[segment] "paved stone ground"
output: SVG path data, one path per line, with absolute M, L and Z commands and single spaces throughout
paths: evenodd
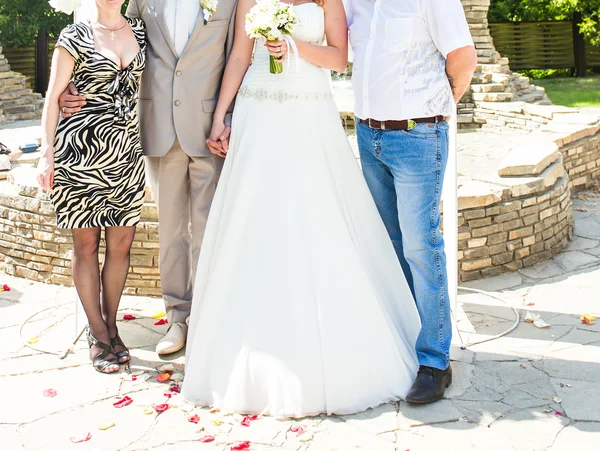
M 32 345 L 55 353 L 67 347 L 74 330 L 74 291 L 70 288 L 42 285 L 0 274 L 0 282 L 11 285 L 12 291 L 0 293 L 0 377 L 3 404 L 0 413 L 1 450 L 177 450 L 228 450 L 238 443 L 249 440 L 252 450 L 314 451 L 387 450 L 597 450 L 600 442 L 600 319 L 590 326 L 581 324 L 579 317 L 585 313 L 600 315 L 600 192 L 581 192 L 575 201 L 576 235 L 568 250 L 553 260 L 522 271 L 468 284 L 472 288 L 486 289 L 506 300 L 506 304 L 478 294 L 460 294 L 457 325 L 465 342 L 485 338 L 508 329 L 514 320 L 513 306 L 523 317 L 527 310 L 540 315 L 551 326 L 543 330 L 521 321 L 517 329 L 503 338 L 462 350 L 456 333 L 452 364 L 456 379 L 441 402 L 416 408 L 403 402 L 387 405 L 356 415 L 341 417 L 321 417 L 295 421 L 280 421 L 262 417 L 244 428 L 237 416 L 226 416 L 183 404 L 176 395 L 169 399 L 164 396 L 169 384 L 156 381 L 159 368 L 166 363 L 173 364 L 176 372 L 182 372 L 183 354 L 178 354 L 168 361 L 160 360 L 152 350 L 167 326 L 155 326 L 152 316 L 163 307 L 157 298 L 125 297 L 120 314 L 134 314 L 138 319 L 120 322 L 121 334 L 132 348 L 133 360 L 130 371 L 138 376 L 134 382 L 125 370 L 119 375 L 100 375 L 91 369 L 83 339 L 65 359 L 31 350 L 22 343 L 19 332 L 24 321 L 34 313 L 51 307 L 24 324 L 23 339 L 38 342 Z M 113 403 L 126 394 L 134 403 L 121 409 L 113 408 Z M 90 432 L 91 440 L 74 445 L 69 438 Z M 170 403 L 170 408 L 160 415 L 152 411 L 154 404 Z M 300 425 L 308 431 L 298 437 L 290 428 Z M 212 434 L 216 441 L 204 445 L 198 440 Z M 186 420 L 196 412 L 201 419 L 197 425 Z M 105 431 L 98 428 L 105 422 L 115 422 L 115 426 Z M 45 389 L 56 389 L 56 397 L 44 397 Z

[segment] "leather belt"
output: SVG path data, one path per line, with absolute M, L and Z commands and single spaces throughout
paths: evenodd
M 396 121 L 391 120 L 389 121 L 378 121 L 370 118 L 366 119 L 360 119 L 360 122 L 374 129 L 385 130 L 405 130 L 405 131 L 414 129 L 418 123 L 436 123 L 444 121 L 444 116 L 438 115 L 439 116 L 424 118 L 419 118 L 406 120 Z

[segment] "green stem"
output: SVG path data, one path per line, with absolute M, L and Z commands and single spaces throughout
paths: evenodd
M 281 74 L 283 71 L 283 64 L 280 62 L 276 61 L 276 59 L 272 56 L 270 56 L 270 73 L 273 74 Z

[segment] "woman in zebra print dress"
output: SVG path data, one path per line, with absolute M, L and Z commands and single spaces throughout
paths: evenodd
M 88 319 L 88 340 L 93 367 L 98 371 L 106 373 L 118 371 L 119 365 L 130 361 L 130 353 L 119 336 L 116 323 L 116 315 L 130 264 L 130 250 L 143 205 L 145 183 L 143 158 L 136 108 L 140 78 L 145 65 L 145 26 L 141 20 L 125 18 L 120 13 L 123 0 L 96 0 L 98 11 L 97 19 L 68 26 L 62 32 L 56 45 L 42 122 L 43 135 L 38 180 L 43 189 L 50 190 L 57 217 L 57 227 L 72 229 L 73 243 L 72 270 L 74 283 Z M 59 97 L 71 80 L 87 102 L 79 114 L 60 120 Z M 100 272 L 98 255 L 101 231 L 105 227 L 106 250 L 103 265 Z

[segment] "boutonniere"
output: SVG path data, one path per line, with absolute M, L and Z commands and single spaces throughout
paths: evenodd
M 200 0 L 201 8 L 202 6 L 204 20 L 204 24 L 207 24 L 208 21 L 213 14 L 215 14 L 218 4 L 218 0 Z

